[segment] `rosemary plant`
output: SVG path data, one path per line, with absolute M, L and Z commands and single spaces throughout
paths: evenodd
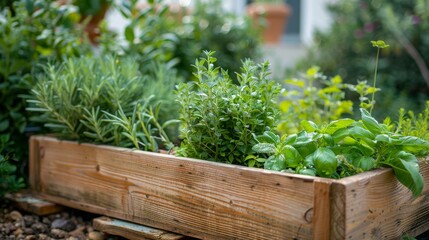
M 160 93 L 166 94 L 168 90 L 160 90 L 164 88 L 172 90 L 175 83 L 168 77 L 156 80 L 161 82 L 167 79 L 163 84 L 154 84 L 152 76 L 144 76 L 139 72 L 138 67 L 134 59 L 127 58 L 121 59 L 109 56 L 108 57 L 92 58 L 86 57 L 70 59 L 60 65 L 51 65 L 46 67 L 44 75 L 39 76 L 37 85 L 32 89 L 32 97 L 28 101 L 31 105 L 27 110 L 39 112 L 42 114 L 32 120 L 45 122 L 45 126 L 62 138 L 120 146 L 153 151 L 158 151 L 160 142 L 171 148 L 170 140 L 164 130 L 165 127 L 174 122 L 167 119 L 158 119 L 163 111 L 159 94 L 156 99 L 151 93 L 155 92 L 154 87 L 158 87 Z M 164 69 L 163 71 L 166 76 L 175 72 Z

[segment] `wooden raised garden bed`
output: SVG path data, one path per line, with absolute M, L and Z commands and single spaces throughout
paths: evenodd
M 407 234 L 412 236 L 420 234 L 429 229 L 429 165 L 423 160 L 420 165 L 425 185 L 422 196 L 414 198 L 409 190 L 398 182 L 390 169 L 380 169 L 337 180 L 305 176 L 176 157 L 171 155 L 146 152 L 115 147 L 84 144 L 68 141 L 60 141 L 50 137 L 35 136 L 30 139 L 30 182 L 32 190 L 37 191 L 43 199 L 67 206 L 203 239 L 394 239 Z

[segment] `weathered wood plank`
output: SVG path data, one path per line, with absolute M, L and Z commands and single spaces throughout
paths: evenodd
M 133 223 L 107 217 L 101 217 L 93 219 L 93 226 L 95 230 L 101 231 L 106 233 L 123 237 L 133 240 L 149 239 L 158 240 L 185 240 L 186 238 L 185 236 L 153 228 Z
M 61 141 L 46 137 L 32 137 L 33 148 L 38 145 L 39 151 L 32 151 L 32 164 L 43 165 L 32 169 L 39 169 L 38 177 L 32 181 L 39 184 L 35 189 L 40 189 L 43 196 L 52 201 L 72 207 L 186 235 L 207 239 L 311 239 L 313 235 L 312 223 L 305 220 L 305 213 L 313 207 L 313 182 L 315 178 L 210 162 L 176 157 L 163 154 L 158 154 L 112 147 Z
M 325 240 L 331 239 L 330 236 L 330 210 L 331 200 L 330 198 L 331 194 L 330 189 L 332 181 L 331 179 L 316 179 L 314 182 L 314 215 L 312 219 L 313 227 L 313 233 L 314 239 Z
M 397 181 L 391 169 L 386 169 L 375 171 L 367 172 L 333 182 L 331 190 L 333 199 L 332 202 L 332 213 L 331 224 L 332 238 L 337 239 L 397 239 L 407 234 L 414 236 L 418 235 L 429 229 L 429 167 L 427 163 L 423 161 L 419 164 L 421 172 L 424 177 L 425 186 L 422 195 L 414 199 L 410 191 Z
M 22 210 L 42 216 L 43 215 L 47 215 L 57 213 L 65 209 L 64 207 L 54 203 L 50 202 L 44 200 L 39 198 L 30 192 L 26 191 L 23 191 L 15 193 L 9 193 L 4 197 L 9 200 L 17 207 Z

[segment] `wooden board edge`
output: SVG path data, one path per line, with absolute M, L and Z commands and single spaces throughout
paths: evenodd
M 42 149 L 40 149 L 40 137 L 35 136 L 31 136 L 29 140 L 29 185 L 30 189 L 31 189 L 35 191 L 40 191 L 40 154 L 42 154 Z
M 331 239 L 345 239 L 346 231 L 346 186 L 339 182 L 332 182 L 330 186 L 330 222 L 329 220 L 330 228 L 330 235 Z
M 33 162 L 38 163 L 40 160 L 40 155 L 43 154 L 44 149 L 39 146 L 46 142 L 77 145 L 90 146 L 101 149 L 105 149 L 117 152 L 129 152 L 133 154 L 140 155 L 151 156 L 159 158 L 162 158 L 162 160 L 182 160 L 187 162 L 191 162 L 194 164 L 199 165 L 203 164 L 207 166 L 213 166 L 214 168 L 229 169 L 239 169 L 248 172 L 257 172 L 266 175 L 275 175 L 297 179 L 309 182 L 315 181 L 313 180 L 318 179 L 325 179 L 323 178 L 306 175 L 290 173 L 286 173 L 282 172 L 250 167 L 231 164 L 197 159 L 182 157 L 161 153 L 152 152 L 132 149 L 114 146 L 106 145 L 100 145 L 89 143 L 81 143 L 76 141 L 66 140 L 61 140 L 51 136 L 35 135 L 31 137 L 34 147 L 34 158 Z
M 145 226 L 126 221 L 111 218 L 103 216 L 93 219 L 93 226 L 95 230 L 101 231 L 106 233 L 123 237 L 133 240 L 143 239 L 164 240 L 175 240 L 184 239 L 183 235 L 173 233 L 166 231 Z
M 313 184 L 314 188 L 314 201 L 313 205 L 314 207 L 313 212 L 314 212 L 312 221 L 313 227 L 313 235 L 314 239 L 327 240 L 331 238 L 330 220 L 331 218 L 331 192 L 330 187 L 331 189 L 332 180 L 328 179 L 316 179 Z
M 14 205 L 18 208 L 25 211 L 41 216 L 48 215 L 60 212 L 60 211 L 64 210 L 64 207 L 60 205 L 42 199 L 35 194 L 28 190 L 23 190 L 13 193 L 9 193 L 5 195 L 5 199 L 9 200 Z

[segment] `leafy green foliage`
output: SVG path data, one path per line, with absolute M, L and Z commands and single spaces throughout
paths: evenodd
M 302 120 L 310 120 L 318 125 L 322 124 L 326 124 L 332 120 L 336 120 L 347 114 L 352 116 L 353 112 L 353 102 L 346 99 L 346 91 L 350 90 L 359 94 L 361 102 L 360 106 L 369 109 L 372 105 L 369 101 L 368 95 L 369 95 L 379 90 L 374 87 L 370 87 L 365 81 L 360 82 L 356 85 L 343 83 L 343 79 L 338 75 L 331 78 L 326 77 L 323 73 L 321 73 L 318 67 L 311 67 L 306 72 L 305 76 L 300 79 L 289 79 L 285 81 L 286 87 L 279 105 L 282 115 L 282 120 L 278 126 L 278 130 L 285 133 L 297 133 L 303 129 L 300 124 Z
M 60 60 L 64 57 L 83 55 L 91 51 L 79 28 L 74 28 L 74 24 L 77 20 L 74 9 L 66 6 L 60 7 L 53 1 L 34 1 L 18 0 L 13 3 L 14 9 L 10 8 L 12 4 L 6 4 L 7 8 L 0 8 L 0 127 L 0 135 L 9 135 L 9 141 L 1 154 L 9 157 L 9 162 L 18 166 L 17 175 L 24 175 L 25 167 L 28 150 L 28 133 L 37 130 L 36 126 L 29 124 L 30 114 L 25 111 L 26 104 L 22 96 L 28 93 L 34 81 L 33 77 L 40 72 L 39 66 L 48 62 Z
M 9 139 L 9 135 L 3 134 L 4 135 L 0 135 L 0 198 L 4 196 L 5 193 L 18 190 L 24 187 L 25 186 L 24 182 L 22 178 L 17 178 L 15 173 L 16 171 L 16 167 L 15 165 L 10 163 L 9 161 L 9 157 L 6 155 L 2 155 L 6 146 L 8 145 Z
M 197 80 L 193 82 L 179 84 L 177 92 L 177 100 L 180 105 L 181 135 L 183 141 L 177 153 L 182 156 L 221 162 L 251 166 L 260 165 L 253 153 L 252 147 L 255 142 L 253 135 L 258 135 L 276 126 L 278 114 L 275 102 L 280 91 L 280 87 L 268 78 L 268 63 L 256 65 L 249 59 L 243 63 L 242 72 L 237 75 L 238 85 L 234 85 L 227 72 L 213 65 L 216 60 L 212 53 L 207 53 L 207 57 L 195 62 L 195 76 Z
M 181 76 L 190 80 L 193 70 L 192 65 L 195 60 L 203 56 L 203 50 L 209 50 L 217 52 L 219 66 L 229 70 L 230 77 L 235 78 L 235 73 L 240 71 L 241 60 L 249 58 L 255 60 L 260 57 L 260 32 L 253 27 L 250 20 L 247 16 L 240 16 L 224 11 L 219 0 L 209 1 L 197 1 L 192 9 L 177 9 L 168 6 L 159 1 L 153 1 L 140 10 L 137 6 L 137 0 L 121 1 L 116 7 L 126 19 L 130 20 L 121 37 L 126 40 L 126 45 L 119 45 L 115 38 L 111 38 L 109 33 L 103 33 L 106 37 L 101 36 L 101 48 L 111 52 L 113 51 L 119 54 L 133 55 L 139 61 L 142 71 L 145 72 L 145 66 L 154 60 L 165 63 L 176 68 Z
M 263 162 L 266 169 L 335 178 L 348 176 L 383 166 L 388 166 L 392 168 L 397 178 L 401 183 L 412 191 L 415 196 L 419 195 L 423 188 L 423 179 L 419 171 L 417 156 L 422 156 L 429 153 L 429 142 L 420 138 L 412 136 L 406 136 L 390 131 L 387 125 L 377 122 L 366 109 L 361 109 L 361 121 L 356 121 L 345 118 L 332 121 L 325 125 L 319 126 L 312 122 L 306 121 L 302 122 L 304 130 L 296 134 L 280 137 L 271 132 L 267 132 L 255 138 L 258 142 L 252 149 L 265 157 L 258 160 Z
M 33 95 L 28 101 L 31 105 L 27 110 L 42 114 L 34 119 L 42 122 L 55 133 L 64 138 L 128 147 L 153 151 L 159 151 L 158 141 L 171 147 L 171 143 L 164 130 L 168 124 L 173 122 L 168 119 L 160 119 L 160 112 L 164 111 L 161 102 L 168 106 L 174 102 L 165 102 L 162 95 L 147 95 L 153 93 L 157 90 L 161 93 L 167 93 L 163 88 L 172 90 L 175 84 L 170 77 L 155 79 L 148 75 L 143 75 L 139 72 L 137 63 L 131 58 L 121 59 L 107 56 L 98 58 L 85 57 L 74 59 L 69 59 L 61 65 L 51 65 L 46 68 L 45 73 L 38 78 L 38 82 L 32 91 Z M 175 74 L 175 72 L 167 69 L 163 66 L 158 66 L 163 68 L 165 74 Z M 152 89 L 161 85 L 157 84 L 152 84 L 156 81 L 164 81 L 161 89 Z M 162 116 L 167 116 L 168 113 L 164 112 Z
M 384 119 L 387 115 L 394 116 L 398 108 L 402 107 L 415 111 L 422 111 L 429 92 L 428 83 L 424 76 L 429 62 L 429 40 L 426 33 L 429 28 L 429 14 L 427 10 L 429 6 L 427 0 L 414 0 L 410 1 L 394 0 L 390 1 L 386 0 L 344 0 L 336 2 L 329 7 L 334 20 L 330 29 L 325 32 L 319 32 L 315 35 L 314 44 L 311 51 L 296 67 L 302 71 L 313 65 L 317 65 L 328 75 L 340 74 L 346 83 L 354 83 L 358 80 L 367 79 L 368 73 L 374 70 L 374 55 L 373 49 L 367 47 L 370 41 L 382 38 L 391 45 L 380 54 L 377 86 L 384 90 L 376 96 L 377 106 L 372 113 L 377 119 Z
M 386 118 L 385 122 L 390 123 L 390 127 L 395 130 L 395 132 L 405 135 L 411 136 L 415 136 L 429 141 L 429 100 L 426 104 L 426 107 L 423 112 L 416 114 L 411 110 L 406 112 L 403 108 L 400 109 L 398 119 L 396 124 L 392 124 L 390 118 Z

